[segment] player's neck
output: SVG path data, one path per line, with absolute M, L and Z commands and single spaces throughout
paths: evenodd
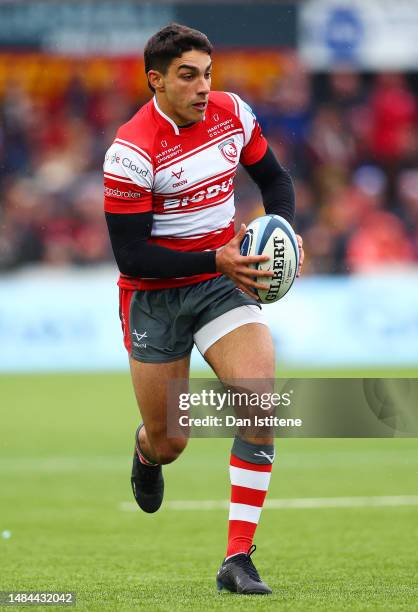
M 184 119 L 179 116 L 172 108 L 168 101 L 163 97 L 156 94 L 155 99 L 157 105 L 160 111 L 165 115 L 172 121 L 180 128 L 185 128 L 190 127 L 197 122 L 191 122 Z

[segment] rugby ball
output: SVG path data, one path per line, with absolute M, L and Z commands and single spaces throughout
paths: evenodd
M 243 256 L 268 255 L 270 260 L 252 265 L 255 269 L 273 271 L 274 277 L 259 277 L 258 281 L 269 286 L 269 290 L 253 289 L 263 304 L 273 303 L 282 298 L 290 289 L 296 276 L 299 265 L 299 250 L 296 235 L 288 222 L 279 215 L 269 214 L 264 216 L 257 218 L 248 225 L 246 233 L 241 243 L 240 251 Z

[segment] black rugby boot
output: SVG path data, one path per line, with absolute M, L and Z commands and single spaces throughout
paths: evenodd
M 137 430 L 135 436 L 135 446 L 133 460 L 131 479 L 132 490 L 136 501 L 139 506 L 144 512 L 153 513 L 157 511 L 160 507 L 163 499 L 164 491 L 164 482 L 161 465 L 145 465 L 139 460 L 138 453 L 138 446 L 139 432 L 142 426 L 141 424 Z
M 262 581 L 250 557 L 256 549 L 256 545 L 252 545 L 246 553 L 237 554 L 228 559 L 223 561 L 216 578 L 218 591 L 220 591 L 224 588 L 232 592 L 245 595 L 254 594 L 266 595 L 272 593 L 271 589 Z

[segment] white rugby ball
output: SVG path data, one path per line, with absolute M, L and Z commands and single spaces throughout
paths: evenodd
M 296 236 L 290 224 L 281 216 L 270 214 L 255 219 L 249 224 L 240 249 L 242 255 L 269 255 L 269 261 L 253 264 L 254 269 L 273 271 L 274 277 L 257 277 L 258 281 L 269 286 L 269 290 L 253 289 L 262 303 L 267 304 L 275 302 L 283 297 L 290 289 L 296 276 L 299 265 L 299 251 Z

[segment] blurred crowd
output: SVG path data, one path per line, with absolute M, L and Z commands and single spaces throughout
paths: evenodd
M 353 273 L 387 265 L 406 265 L 418 261 L 418 134 L 416 85 L 411 75 L 393 74 L 362 75 L 347 71 L 312 76 L 299 65 L 278 79 L 267 81 L 262 97 L 238 90 L 231 81 L 231 88 L 252 105 L 267 137 L 282 164 L 289 169 L 294 180 L 297 198 L 296 230 L 304 237 L 306 256 L 305 273 Z M 31 263 L 84 266 L 113 260 L 103 214 L 103 191 L 101 171 L 105 151 L 111 142 L 118 126 L 130 117 L 144 101 L 113 87 L 89 90 L 80 78 L 75 77 L 64 92 L 47 98 L 30 97 L 18 83 L 10 83 L 0 103 L 0 270 L 7 271 Z M 237 222 L 250 220 L 263 211 L 258 192 L 241 168 L 236 181 Z

